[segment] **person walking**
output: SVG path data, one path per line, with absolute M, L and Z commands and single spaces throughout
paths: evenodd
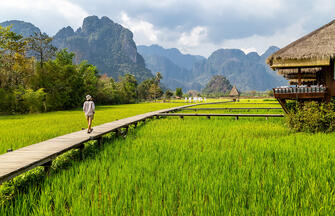
M 88 95 L 86 96 L 86 100 L 83 105 L 83 110 L 85 114 L 88 124 L 88 128 L 87 133 L 91 133 L 93 130 L 92 125 L 92 121 L 94 117 L 95 111 L 95 105 L 93 101 L 92 96 Z

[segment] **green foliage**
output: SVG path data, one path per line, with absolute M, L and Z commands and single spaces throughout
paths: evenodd
M 117 89 L 118 89 L 120 93 L 120 97 L 121 103 L 135 103 L 137 99 L 137 82 L 135 76 L 130 74 L 127 74 L 123 77 L 119 77 L 119 81 L 120 80 L 117 84 Z
M 149 90 L 151 86 L 154 82 L 154 79 L 150 78 L 152 79 L 149 79 L 145 80 L 138 85 L 138 90 L 137 88 L 138 94 L 138 98 L 141 100 L 148 100 L 150 99 L 150 95 Z
M 294 106 L 290 105 L 290 112 L 286 116 L 286 122 L 288 126 L 292 129 L 297 132 L 308 132 L 312 133 L 323 132 L 331 132 L 335 130 L 335 114 L 334 103 L 319 103 L 314 101 L 312 102 L 298 103 Z
M 158 72 L 155 77 L 149 76 L 139 87 L 135 75 L 131 75 L 133 67 L 126 63 L 120 63 L 116 70 L 123 70 L 118 74 L 126 76 L 120 76 L 117 82 L 105 75 L 100 77 L 96 67 L 86 61 L 83 61 L 77 65 L 74 62 L 75 54 L 64 49 L 62 49 L 56 52 L 56 48 L 52 45 L 52 38 L 45 34 L 37 33 L 25 40 L 19 35 L 11 31 L 10 27 L 4 28 L 0 26 L 0 96 L 2 96 L 0 111 L 2 113 L 27 113 L 72 109 L 81 106 L 86 94 L 89 94 L 93 96 L 97 104 L 111 104 L 134 103 L 142 99 L 155 99 L 163 95 L 161 87 L 159 86 L 162 75 Z M 140 63 L 135 67 L 140 67 L 144 66 L 144 61 L 141 56 L 137 56 Z M 37 58 L 39 64 L 36 64 L 35 58 L 25 56 L 26 51 Z M 144 78 L 147 76 L 140 76 Z
M 164 94 L 165 95 L 165 99 L 170 100 L 173 95 L 173 92 L 171 90 L 167 89 Z
M 179 97 L 182 97 L 183 95 L 183 93 L 182 88 L 176 88 L 175 95 Z
M 104 105 L 113 104 L 117 104 L 121 103 L 120 94 L 120 93 L 117 89 L 115 81 L 114 82 L 113 78 L 110 78 L 106 75 L 104 75 L 100 77 L 97 84 L 98 86 L 97 88 L 96 101 Z

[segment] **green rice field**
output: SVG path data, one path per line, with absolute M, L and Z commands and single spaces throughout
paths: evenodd
M 102 147 L 83 160 L 70 159 L 70 166 L 45 176 L 36 184 L 32 184 L 17 192 L 14 198 L 0 206 L 0 215 L 335 215 L 335 134 L 317 134 L 293 133 L 286 127 L 283 118 L 244 118 L 237 121 L 232 118 L 213 117 L 209 119 L 202 117 L 186 117 L 182 119 L 174 116 L 146 122 L 135 129 L 130 130 L 126 138 L 107 136 Z M 12 184 L 5 184 L 0 190 L 5 190 Z
M 9 148 L 16 149 L 62 135 L 77 131 L 87 127 L 87 123 L 83 111 L 79 108 L 78 110 L 53 112 L 38 114 L 16 115 L 0 116 L 0 154 L 5 153 Z M 185 105 L 183 104 L 161 103 L 142 103 L 140 104 L 117 105 L 109 106 L 97 106 L 96 111 L 95 118 L 93 122 L 93 126 L 136 115 L 152 111 Z

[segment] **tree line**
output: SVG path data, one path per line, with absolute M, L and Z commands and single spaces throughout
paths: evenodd
M 161 74 L 157 73 L 154 77 L 139 83 L 133 75 L 127 74 L 116 81 L 106 75 L 99 75 L 96 67 L 85 60 L 78 64 L 74 64 L 73 61 L 75 54 L 64 49 L 58 50 L 52 44 L 52 38 L 44 33 L 36 33 L 30 37 L 26 38 L 11 31 L 10 27 L 0 27 L 0 113 L 22 113 L 43 112 L 55 110 L 63 110 L 76 108 L 82 104 L 86 94 L 89 94 L 93 96 L 97 104 L 113 104 L 134 103 L 143 100 L 155 100 L 163 96 L 170 98 L 173 94 L 169 89 L 164 93 L 160 85 Z

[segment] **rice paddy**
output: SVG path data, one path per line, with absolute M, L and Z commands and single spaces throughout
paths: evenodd
M 5 153 L 9 149 L 16 149 L 69 133 L 80 130 L 87 127 L 87 123 L 84 115 L 81 109 L 76 110 L 52 112 L 48 113 L 36 114 L 18 115 L 0 116 L 0 154 Z M 93 122 L 93 127 L 104 123 L 156 110 L 180 106 L 184 104 L 156 103 L 142 103 L 140 104 L 117 105 L 109 106 L 97 106 L 96 111 L 95 118 Z
M 94 155 L 83 160 L 72 160 L 69 167 L 46 177 L 40 184 L 33 184 L 23 191 L 19 191 L 13 200 L 0 207 L 0 215 L 335 215 L 335 209 L 335 165 L 335 134 L 319 134 L 293 133 L 284 126 L 284 119 L 270 118 L 267 122 L 262 118 L 242 118 L 237 121 L 232 118 L 215 117 L 208 119 L 204 117 L 188 118 L 167 117 L 157 120 L 152 120 L 129 132 L 125 139 L 121 138 L 106 139 L 102 148 L 95 151 Z

